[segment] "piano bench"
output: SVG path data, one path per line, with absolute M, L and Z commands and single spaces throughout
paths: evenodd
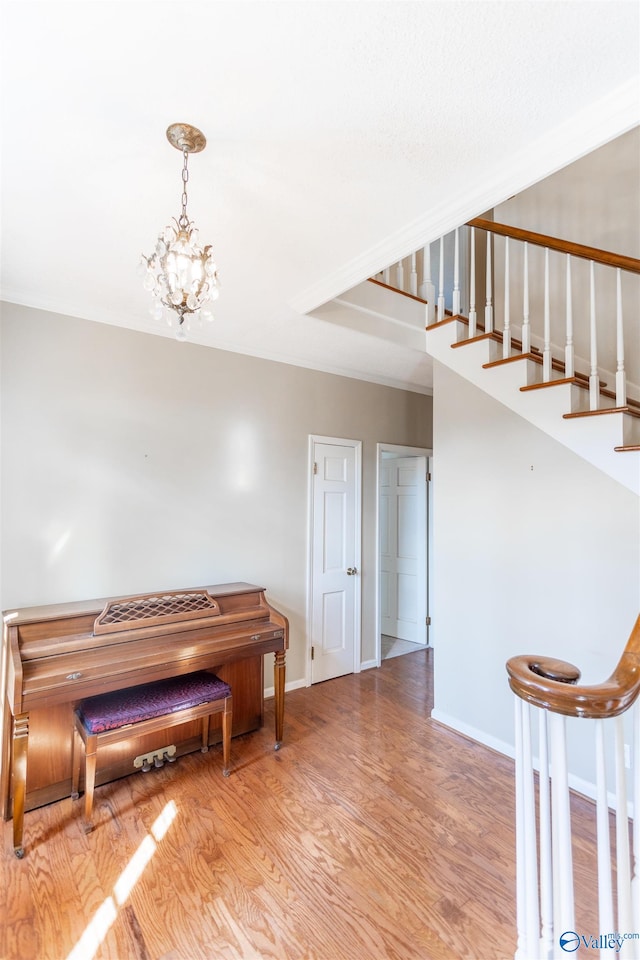
M 232 698 L 230 686 L 213 674 L 202 671 L 112 692 L 86 699 L 77 705 L 74 715 L 75 721 L 72 772 L 72 799 L 77 799 L 82 758 L 84 753 L 85 789 L 84 828 L 87 833 L 93 829 L 92 814 L 98 748 L 198 719 L 202 719 L 202 752 L 208 751 L 209 717 L 216 713 L 222 713 L 223 774 L 228 777 L 232 720 Z

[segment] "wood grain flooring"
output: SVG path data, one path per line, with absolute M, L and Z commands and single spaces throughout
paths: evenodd
M 95 832 L 85 837 L 80 826 L 80 801 L 64 800 L 25 814 L 26 858 L 20 862 L 12 854 L 11 823 L 3 824 L 0 957 L 6 960 L 237 960 L 444 960 L 451 957 L 478 960 L 513 957 L 515 950 L 513 762 L 431 721 L 433 651 L 426 649 L 384 662 L 382 667 L 287 694 L 285 742 L 280 752 L 273 752 L 271 702 L 263 730 L 233 740 L 231 777 L 222 778 L 220 750 L 194 754 L 146 775 L 139 773 L 95 790 Z M 578 873 L 589 885 L 593 848 L 588 827 L 577 833 Z

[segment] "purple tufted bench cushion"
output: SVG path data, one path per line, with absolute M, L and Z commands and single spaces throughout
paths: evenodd
M 89 734 L 96 734 L 178 711 L 204 703 L 225 698 L 231 694 L 231 687 L 215 675 L 205 672 L 198 672 L 95 696 L 80 703 L 77 708 L 78 714 Z

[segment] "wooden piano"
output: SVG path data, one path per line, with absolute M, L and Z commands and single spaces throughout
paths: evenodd
M 255 730 L 263 724 L 264 654 L 275 653 L 275 745 L 278 750 L 283 737 L 285 670 L 285 652 L 288 647 L 288 620 L 267 602 L 264 588 L 245 583 L 230 584 L 22 609 L 5 613 L 2 658 L 2 751 L 0 755 L 0 801 L 5 821 L 13 815 L 13 838 L 15 854 L 21 858 L 24 811 L 70 795 L 74 706 L 81 700 L 98 694 L 200 670 L 211 670 L 231 685 L 234 703 L 233 736 Z M 106 748 L 101 755 L 95 783 L 101 784 L 133 772 L 133 756 L 172 744 L 178 756 L 200 748 L 199 723 L 194 722 Z M 209 743 L 220 741 L 220 727 L 212 723 Z

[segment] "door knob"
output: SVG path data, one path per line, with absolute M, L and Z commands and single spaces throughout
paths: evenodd
M 349 567 L 346 572 L 348 573 L 346 574 L 351 576 L 357 574 L 357 568 L 355 567 Z

